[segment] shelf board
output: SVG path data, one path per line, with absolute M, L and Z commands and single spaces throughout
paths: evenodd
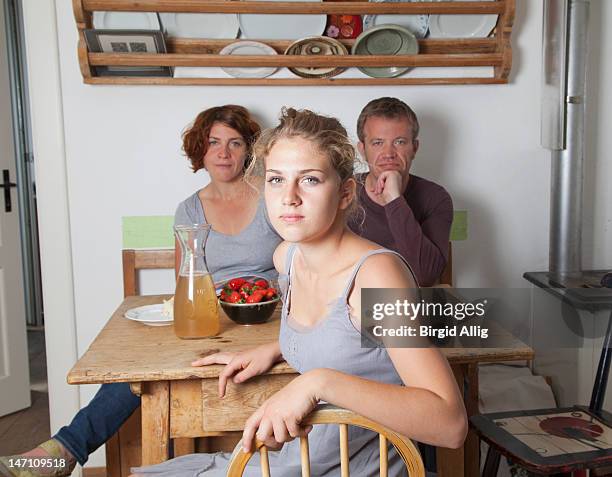
M 421 66 L 425 67 L 486 66 L 500 66 L 503 61 L 503 55 L 497 53 L 489 54 L 401 55 L 380 55 L 376 56 L 366 55 L 323 56 L 287 55 L 234 55 L 180 54 L 145 54 L 123 53 L 88 53 L 89 63 L 94 66 L 171 66 L 194 67 L 329 67 L 337 66 L 342 67 L 388 67 L 392 66 L 407 67 L 414 67 Z
M 419 54 L 485 54 L 497 52 L 498 42 L 496 38 L 479 38 L 475 39 L 419 39 Z M 169 37 L 166 42 L 169 53 L 197 54 L 215 54 L 228 45 L 241 40 L 235 39 L 193 39 Z M 256 39 L 267 44 L 281 55 L 295 41 L 291 40 L 276 40 Z M 349 39 L 338 40 L 350 51 L 355 40 Z
M 399 85 L 454 85 L 461 84 L 465 85 L 482 84 L 506 84 L 508 80 L 501 78 L 472 78 L 468 77 L 426 78 L 333 78 L 326 79 L 286 78 L 241 79 L 237 78 L 181 78 L 159 77 L 89 77 L 84 79 L 85 84 L 100 85 L 164 85 L 171 86 L 175 85 L 190 86 L 214 85 L 219 86 L 349 86 L 382 85 L 388 86 Z
M 221 0 L 81 0 L 83 8 L 86 12 L 99 11 L 134 11 L 167 12 L 214 13 L 290 14 L 382 14 L 386 13 L 409 14 L 502 14 L 506 8 L 504 0 L 476 2 L 414 2 L 392 3 L 374 3 L 358 1 L 324 2 L 275 2 L 240 0 L 229 1 Z

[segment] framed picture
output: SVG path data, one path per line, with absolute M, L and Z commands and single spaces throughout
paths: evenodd
M 87 29 L 85 34 L 88 50 L 93 53 L 166 53 L 166 46 L 163 34 L 160 30 L 113 30 Z M 96 76 L 172 76 L 172 68 L 165 66 L 94 66 Z

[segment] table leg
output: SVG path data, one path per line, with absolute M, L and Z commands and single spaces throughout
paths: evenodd
M 143 388 L 141 403 L 142 415 L 142 466 L 157 464 L 164 461 L 169 458 L 169 446 L 170 442 L 169 433 L 170 424 L 169 419 L 170 390 L 169 381 L 157 381 L 153 382 L 147 382 Z
M 480 441 L 478 436 L 473 429 L 469 429 L 465 444 L 464 443 L 465 473 L 465 477 L 478 477 L 480 469 Z M 467 388 L 464 392 L 464 397 L 468 418 L 479 413 L 479 396 L 478 391 L 479 387 L 478 376 L 478 363 L 465 365 L 467 382 Z
M 464 447 L 457 449 L 450 449 L 438 447 L 436 451 L 437 459 L 437 469 L 438 477 L 464 477 Z M 455 378 L 461 391 L 463 392 L 465 379 L 465 370 L 463 366 L 459 365 L 452 365 L 451 367 Z

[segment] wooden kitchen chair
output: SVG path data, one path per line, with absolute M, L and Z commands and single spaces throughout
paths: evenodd
M 388 476 L 388 442 L 393 445 L 403 460 L 410 477 L 425 477 L 425 472 L 423 462 L 417 449 L 411 440 L 379 424 L 348 410 L 329 405 L 320 405 L 302 422 L 306 425 L 327 424 L 338 424 L 340 429 L 340 453 L 341 473 L 342 477 L 349 477 L 348 425 L 350 425 L 371 430 L 379 434 L 380 442 L 380 476 L 384 477 Z M 240 442 L 235 450 L 228 467 L 227 477 L 241 477 L 246 466 L 254 452 L 244 453 Z M 310 477 L 310 465 L 308 436 L 300 438 L 302 477 Z M 263 477 L 270 477 L 270 472 L 267 454 L 267 448 L 260 442 L 256 440 L 256 447 L 260 454 L 260 464 Z
M 439 284 L 453 286 L 453 274 L 452 251 L 452 242 L 449 242 L 449 249 L 448 260 L 446 265 L 441 275 L 439 280 Z
M 124 297 L 139 295 L 139 282 L 138 271 L 144 269 L 173 269 L 175 265 L 175 254 L 173 249 L 138 250 L 134 249 L 124 249 L 122 253 L 123 275 Z

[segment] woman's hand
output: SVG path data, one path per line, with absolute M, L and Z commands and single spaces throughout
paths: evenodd
M 253 377 L 264 373 L 270 369 L 281 357 L 278 341 L 240 352 L 223 352 L 215 353 L 192 362 L 191 366 L 201 366 L 217 364 L 226 364 L 219 376 L 219 397 L 224 397 L 227 385 L 227 381 L 233 376 L 233 382 L 237 384 L 245 381 Z
M 244 452 L 250 452 L 254 437 L 265 443 L 270 449 L 277 450 L 282 443 L 290 441 L 297 437 L 304 436 L 311 431 L 312 426 L 302 426 L 301 422 L 316 406 L 319 400 L 318 393 L 321 383 L 320 370 L 313 370 L 298 377 L 268 399 L 250 416 L 246 422 L 242 440 Z

